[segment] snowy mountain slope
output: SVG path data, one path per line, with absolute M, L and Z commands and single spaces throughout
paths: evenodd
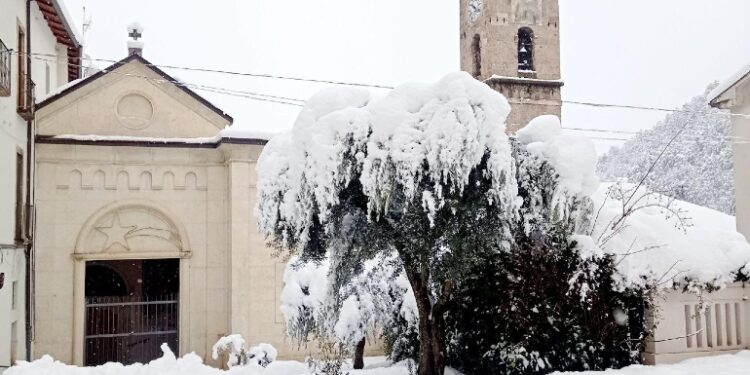
M 650 166 L 672 138 L 685 125 L 685 130 L 667 150 L 647 180 L 648 186 L 656 190 L 665 191 L 675 198 L 730 214 L 734 213 L 734 191 L 732 171 L 732 154 L 729 116 L 725 115 L 720 110 L 709 107 L 707 103 L 707 93 L 716 87 L 715 83 L 708 87 L 705 93 L 692 99 L 677 111 L 672 113 L 651 129 L 641 131 L 623 145 L 612 149 L 600 158 L 598 169 L 599 176 L 605 181 L 612 181 L 618 178 L 626 178 L 631 182 L 637 182 L 645 175 Z

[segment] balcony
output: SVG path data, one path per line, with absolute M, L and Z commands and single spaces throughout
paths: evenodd
M 35 84 L 28 75 L 24 75 L 25 79 L 23 81 L 27 85 L 21 85 L 19 92 L 18 101 L 17 113 L 23 118 L 28 121 L 33 120 L 34 116 L 35 100 Z
M 0 97 L 5 97 L 10 96 L 11 92 L 11 52 L 5 45 L 1 40 L 0 42 Z

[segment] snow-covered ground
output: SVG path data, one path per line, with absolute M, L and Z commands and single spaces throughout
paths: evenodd
M 275 361 L 266 368 L 258 367 L 235 367 L 226 372 L 204 365 L 199 357 L 189 354 L 181 358 L 176 358 L 169 352 L 163 357 L 145 365 L 137 364 L 128 366 L 112 363 L 101 366 L 87 368 L 71 366 L 58 362 L 47 356 L 31 363 L 24 362 L 6 371 L 4 375 L 175 375 L 180 374 L 203 375 L 306 375 L 311 373 L 306 364 L 294 361 Z M 558 375 L 570 374 L 639 375 L 737 375 L 750 373 L 750 351 L 743 351 L 735 355 L 725 355 L 691 359 L 675 365 L 641 366 L 635 365 L 619 370 L 609 370 L 601 372 L 563 373 L 554 373 Z M 405 362 L 393 365 L 383 357 L 365 358 L 366 369 L 360 370 L 345 370 L 351 375 L 408 375 L 410 371 Z M 454 371 L 446 371 L 446 375 L 461 375 Z
M 599 372 L 555 373 L 556 375 L 571 374 L 583 375 L 590 374 L 615 375 L 726 375 L 750 374 L 750 351 L 743 351 L 735 355 L 724 355 L 712 357 L 696 358 L 672 365 L 645 366 L 641 365 L 635 365 L 619 370 L 610 370 Z
M 255 365 L 240 367 L 233 367 L 226 371 L 205 365 L 199 356 L 191 353 L 177 359 L 167 348 L 164 356 L 147 364 L 136 364 L 125 366 L 118 363 L 108 363 L 104 365 L 93 367 L 80 367 L 67 365 L 48 356 L 32 362 L 21 362 L 16 366 L 7 370 L 3 375 L 181 375 L 185 374 L 196 375 L 306 375 L 312 373 L 306 363 L 295 361 L 274 361 L 265 368 Z M 406 363 L 393 364 L 384 357 L 366 357 L 364 370 L 351 370 L 351 367 L 345 364 L 343 369 L 351 375 L 373 375 L 410 374 Z

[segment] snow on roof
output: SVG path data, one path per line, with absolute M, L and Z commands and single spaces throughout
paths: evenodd
M 601 247 L 605 252 L 616 255 L 617 269 L 623 285 L 631 286 L 653 285 L 664 288 L 685 284 L 692 281 L 720 286 L 734 281 L 734 275 L 743 267 L 750 263 L 750 246 L 744 236 L 737 232 L 734 217 L 708 208 L 676 200 L 673 205 L 685 211 L 683 216 L 689 218 L 692 225 L 681 230 L 676 216 L 667 217 L 665 210 L 655 205 L 637 210 L 627 219 L 625 227 Z M 612 220 L 622 214 L 622 201 L 606 195 L 611 184 L 604 184 L 593 196 L 595 212 L 599 211 L 593 236 L 595 240 L 611 226 Z M 653 199 L 642 204 L 654 203 Z M 658 195 L 653 195 L 658 199 L 665 197 Z
M 98 135 L 90 134 L 86 135 L 76 134 L 65 134 L 52 136 L 51 139 L 63 141 L 63 140 L 89 142 L 133 142 L 160 143 L 205 144 L 210 145 L 219 143 L 224 139 L 240 139 L 269 141 L 274 135 L 270 133 L 247 130 L 242 130 L 224 129 L 215 136 L 211 137 L 194 137 L 190 138 L 168 137 L 144 137 L 116 135 Z
M 724 93 L 741 80 L 750 74 L 750 62 L 734 74 L 725 80 L 720 83 L 716 88 L 709 93 L 708 98 L 709 102 L 713 102 L 715 100 Z
M 85 78 L 80 78 L 68 82 L 62 85 L 55 88 L 48 93 L 40 96 L 36 98 L 36 104 L 41 103 L 50 98 L 60 94 L 64 91 L 76 85 L 81 82 Z
M 518 77 L 504 76 L 494 74 L 483 82 L 487 82 L 493 80 L 497 80 L 514 81 L 524 83 L 524 82 L 537 83 L 550 83 L 563 85 L 563 80 L 559 79 L 553 80 L 533 78 Z
M 58 140 L 84 141 L 89 142 L 102 142 L 106 141 L 111 142 L 138 142 L 161 143 L 178 143 L 201 144 L 210 144 L 217 143 L 221 138 L 220 136 L 208 137 L 181 138 L 159 137 L 146 137 L 113 135 L 97 135 L 91 134 L 87 135 L 71 134 L 54 135 L 52 138 Z
M 228 127 L 224 129 L 219 133 L 221 138 L 244 139 L 255 139 L 264 140 L 268 141 L 279 133 L 267 132 L 244 129 L 232 127 Z
M 132 40 L 128 40 L 127 42 L 127 46 L 128 48 L 137 49 L 143 49 L 144 45 L 144 42 L 142 41 Z

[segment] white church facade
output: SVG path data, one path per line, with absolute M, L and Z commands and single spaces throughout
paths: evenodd
M 176 353 L 196 352 L 210 362 L 211 348 L 218 338 L 229 333 L 241 333 L 250 343 L 267 342 L 278 348 L 282 357 L 304 356 L 284 340 L 284 324 L 278 307 L 284 261 L 274 257 L 256 228 L 253 213 L 255 202 L 255 163 L 266 139 L 231 138 L 221 130 L 232 124 L 232 118 L 134 53 L 106 70 L 78 82 L 40 104 L 37 111 L 36 174 L 37 233 L 34 296 L 35 325 L 34 358 L 47 354 L 65 362 L 87 366 L 112 361 L 130 362 L 150 360 L 160 355 L 159 345 L 166 341 Z

